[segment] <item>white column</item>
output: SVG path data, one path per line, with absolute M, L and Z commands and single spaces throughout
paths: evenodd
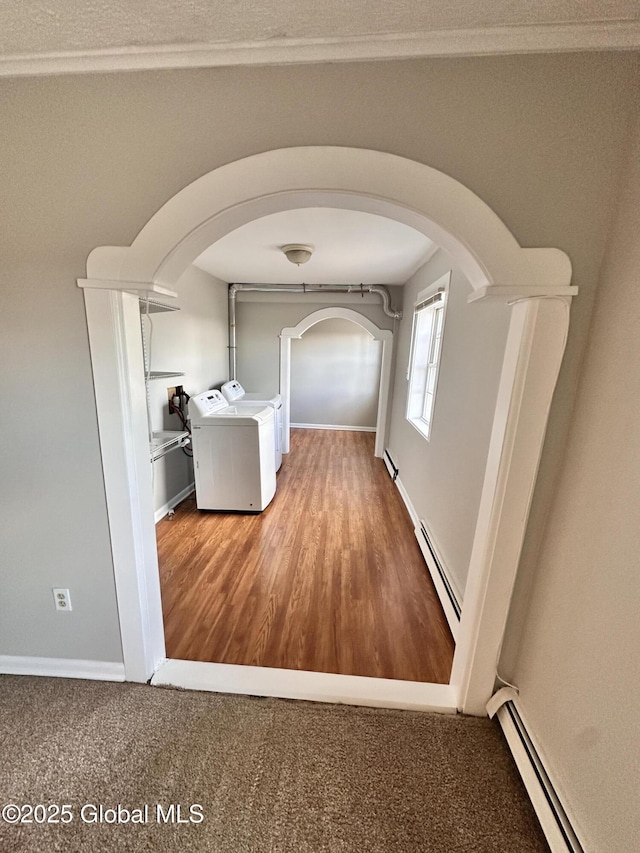
M 393 349 L 393 332 L 382 333 L 378 339 L 382 341 L 382 354 L 376 428 L 374 455 L 379 458 L 383 458 L 386 441 L 386 430 L 390 392 L 391 372 Z
M 497 664 L 519 561 L 551 403 L 566 343 L 569 321 L 569 299 L 556 297 L 518 299 L 513 305 L 489 448 L 486 468 L 451 679 L 458 693 L 459 708 L 465 713 L 483 715 L 494 685 Z
M 288 453 L 290 448 L 290 393 L 291 337 L 285 334 L 280 334 L 280 392 L 283 402 L 283 418 L 284 424 L 283 453 Z
M 103 467 L 126 680 L 146 683 L 165 656 L 164 637 L 153 510 L 152 476 L 150 459 L 138 296 L 126 292 L 103 289 L 84 289 Z

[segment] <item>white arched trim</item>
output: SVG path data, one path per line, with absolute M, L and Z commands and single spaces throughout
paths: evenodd
M 375 340 L 390 340 L 393 332 L 380 328 L 364 315 L 349 308 L 331 306 L 314 312 L 303 318 L 295 327 L 287 327 L 282 329 L 281 336 L 299 339 L 312 327 L 318 323 L 328 319 L 344 319 L 357 324 L 363 329 Z
M 291 355 L 291 340 L 301 338 L 308 329 L 320 322 L 329 319 L 343 319 L 353 322 L 363 329 L 375 340 L 382 342 L 382 354 L 374 455 L 382 458 L 385 448 L 386 428 L 390 391 L 393 335 L 393 331 L 381 329 L 365 316 L 349 308 L 337 307 L 328 307 L 314 312 L 304 318 L 294 327 L 283 328 L 280 334 L 280 392 L 283 398 L 284 416 L 284 439 L 283 452 L 289 452 L 290 439 Z
M 518 290 L 517 295 L 570 295 L 571 263 L 560 249 L 522 249 L 506 226 L 481 199 L 455 179 L 421 163 L 384 152 L 338 147 L 305 147 L 273 150 L 230 163 L 202 176 L 170 199 L 149 221 L 129 247 L 99 247 L 90 254 L 87 265 L 87 277 L 98 281 L 152 284 L 172 289 L 188 265 L 206 248 L 231 231 L 252 220 L 279 211 L 313 206 L 346 208 L 382 215 L 410 225 L 447 250 L 477 292 L 494 286 Z
M 335 147 L 304 147 L 265 152 L 218 168 L 181 190 L 152 217 L 129 247 L 99 247 L 89 255 L 86 278 L 77 281 L 84 289 L 126 680 L 147 681 L 166 661 L 153 518 L 151 477 L 144 410 L 145 388 L 141 364 L 138 293 L 151 291 L 169 294 L 188 265 L 210 244 L 247 221 L 282 210 L 316 206 L 347 208 L 386 216 L 414 227 L 447 251 L 473 287 L 472 300 L 493 296 L 513 304 L 510 326 L 450 685 L 430 685 L 323 674 L 190 663 L 188 670 L 198 669 L 198 678 L 184 675 L 184 662 L 172 661 L 173 684 L 225 691 L 399 707 L 456 709 L 480 715 L 493 688 L 496 665 L 526 525 L 551 400 L 566 340 L 570 299 L 578 290 L 570 286 L 571 265 L 565 253 L 553 248 L 521 248 L 507 227 L 479 197 L 454 179 L 426 165 L 383 152 Z

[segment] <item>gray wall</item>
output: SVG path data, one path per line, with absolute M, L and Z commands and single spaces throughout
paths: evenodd
M 637 736 L 640 705 L 638 654 L 640 639 L 638 565 L 640 550 L 640 494 L 640 293 L 638 286 L 640 263 L 640 127 L 639 123 L 625 176 L 619 214 L 610 238 L 565 457 L 524 619 L 524 633 L 515 665 L 503 661 L 503 674 L 520 687 L 523 713 L 538 738 L 541 751 L 555 771 L 561 790 L 576 817 L 586 850 L 596 853 L 638 849 L 640 826 L 637 795 L 640 785 L 640 741 Z
M 293 327 L 310 314 L 333 305 L 357 311 L 383 329 L 393 329 L 394 321 L 383 313 L 380 297 L 333 294 L 289 294 L 285 295 L 255 292 L 240 292 L 237 298 L 237 377 L 247 391 L 262 391 L 275 392 L 279 391 L 280 351 L 280 333 L 284 327 Z M 394 308 L 401 306 L 402 288 L 390 287 L 391 303 Z
M 509 320 L 509 309 L 504 304 L 490 300 L 469 304 L 466 298 L 473 292 L 471 287 L 442 249 L 413 276 L 404 289 L 404 314 L 399 331 L 391 425 L 388 447 L 399 472 L 399 476 L 419 517 L 424 519 L 442 558 L 460 594 L 464 593 L 483 480 L 492 422 Z M 430 438 L 428 442 L 406 419 L 407 375 L 412 326 L 412 310 L 419 292 L 434 282 L 450 269 L 452 273 L 447 303 L 438 385 Z
M 183 372 L 183 377 L 155 380 L 150 382 L 150 405 L 152 430 L 182 430 L 178 416 L 168 413 L 168 388 L 180 383 L 189 395 L 197 394 L 226 380 L 228 369 L 227 284 L 190 265 L 176 285 L 178 311 L 151 314 L 151 370 Z M 154 510 L 163 507 L 194 481 L 192 460 L 180 450 L 175 450 L 154 463 Z
M 581 294 L 575 302 L 567 354 L 554 404 L 521 570 L 521 583 L 531 584 L 546 513 L 556 486 L 607 233 L 616 197 L 631 106 L 637 95 L 636 57 L 630 54 L 575 54 L 446 59 L 271 68 L 213 69 L 0 80 L 0 144 L 2 152 L 0 270 L 2 397 L 5 401 L 1 447 L 2 503 L 0 653 L 121 660 L 108 531 L 83 300 L 74 280 L 85 273 L 86 256 L 97 245 L 128 245 L 157 209 L 184 186 L 215 167 L 261 151 L 296 145 L 342 145 L 387 151 L 426 163 L 460 180 L 495 210 L 523 246 L 558 246 L 570 255 Z M 550 713 L 535 716 L 551 764 L 572 765 L 571 792 L 589 821 L 601 820 L 589 779 L 614 779 L 613 794 L 624 792 L 628 747 L 621 742 L 632 729 L 623 701 L 606 718 L 612 750 L 589 750 L 589 733 L 559 746 L 566 726 L 558 725 L 555 696 Z M 598 715 L 606 703 L 602 697 L 623 653 L 631 656 L 638 638 L 626 621 L 626 604 L 609 603 L 611 633 L 601 634 L 613 668 L 586 674 L 594 693 L 583 692 L 585 705 Z M 597 499 L 597 481 L 575 475 L 562 486 L 565 504 Z M 75 595 L 72 620 L 53 611 L 51 586 L 69 586 Z M 557 559 L 533 581 L 534 599 L 554 591 L 561 560 Z M 623 824 L 632 818 L 628 809 L 612 809 L 610 849 L 625 849 Z M 561 654 L 577 662 L 589 661 L 590 647 L 581 650 L 567 629 Z M 626 560 L 615 568 L 623 598 L 637 575 Z M 549 697 L 542 678 L 530 680 L 527 692 L 540 707 Z M 629 499 L 620 476 L 607 482 L 612 505 Z M 558 617 L 568 629 L 575 626 L 579 611 L 573 602 Z M 576 543 L 576 533 L 554 527 L 558 554 L 562 542 Z M 37 416 L 29 416 L 25 400 L 37 393 Z M 583 669 L 572 668 L 571 683 L 582 677 Z
M 291 356 L 291 422 L 295 423 L 375 428 L 376 424 L 381 363 L 381 342 L 373 340 L 367 332 L 349 320 L 335 319 L 324 321 L 309 329 L 300 340 L 292 339 Z

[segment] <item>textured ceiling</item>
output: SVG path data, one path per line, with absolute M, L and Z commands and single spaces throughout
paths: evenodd
M 253 221 L 233 231 L 207 249 L 195 262 L 196 266 L 227 282 L 276 283 L 334 283 L 404 284 L 432 253 L 434 245 L 426 236 L 404 224 L 371 213 L 331 208 L 306 208 L 276 213 Z M 282 253 L 281 246 L 289 243 L 311 244 L 315 249 L 311 259 L 299 267 L 290 263 Z
M 639 0 L 538 0 L 528 3 L 521 0 L 396 0 L 324 0 L 271 0 L 267 3 L 251 0 L 86 0 L 27 0 L 0 3 L 0 52 L 3 56 L 165 45 L 261 42 L 271 40 L 340 39 L 429 32 L 441 30 L 604 22 L 638 21 Z

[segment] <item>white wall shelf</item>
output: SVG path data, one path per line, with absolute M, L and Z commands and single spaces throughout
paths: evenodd
M 150 408 L 149 381 L 179 377 L 183 376 L 183 372 L 157 371 L 149 371 L 150 348 L 148 344 L 144 318 L 147 314 L 180 310 L 178 306 L 168 304 L 154 299 L 139 297 L 139 307 L 141 318 L 141 329 L 147 403 L 147 412 L 150 430 Z M 189 439 L 189 433 L 176 431 L 160 431 L 150 433 L 150 457 L 152 463 L 174 450 L 185 445 Z
M 189 439 L 189 433 L 186 431 L 161 431 L 157 432 L 153 432 L 150 445 L 151 461 L 153 462 L 170 452 L 186 445 Z
M 181 372 L 172 372 L 154 371 L 150 371 L 148 375 L 149 380 L 177 377 L 185 375 Z
M 157 313 L 171 311 L 177 311 L 181 309 L 178 306 L 167 304 L 154 299 L 148 299 L 141 297 L 139 299 L 140 310 L 141 314 L 147 314 L 147 301 L 148 303 L 148 313 Z

